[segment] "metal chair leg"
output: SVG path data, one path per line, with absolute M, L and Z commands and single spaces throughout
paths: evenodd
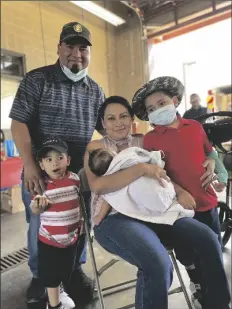
M 97 272 L 97 267 L 94 253 L 91 236 L 90 235 L 89 228 L 87 220 L 85 220 L 85 228 L 86 232 L 87 240 L 89 247 L 90 256 L 92 264 L 94 275 L 96 282 L 97 289 L 99 300 L 100 305 L 100 309 L 106 309 L 104 302 L 101 288 L 98 271 Z M 82 196 L 81 198 L 83 198 Z
M 83 213 L 86 234 L 89 247 L 90 256 L 93 268 L 94 275 L 96 282 L 100 305 L 100 309 L 106 309 L 104 302 L 103 295 L 103 290 L 109 290 L 113 288 L 124 286 L 128 284 L 136 281 L 136 279 L 125 282 L 106 288 L 102 290 L 101 287 L 99 278 L 102 273 L 106 270 L 113 266 L 119 260 L 113 259 L 108 263 L 101 268 L 98 273 L 95 257 L 94 251 L 93 249 L 92 238 L 90 234 L 90 228 L 88 222 L 88 216 L 85 205 L 85 201 L 82 192 L 82 188 L 85 188 L 82 184 L 82 178 L 80 177 L 81 181 L 80 196 L 80 203 L 81 209 Z M 169 292 L 169 295 L 183 291 L 186 301 L 188 305 L 189 309 L 194 309 L 192 305 L 185 286 L 174 254 L 172 250 L 167 249 L 171 259 L 176 272 L 181 285 L 182 286 Z M 128 309 L 134 307 L 134 303 L 120 308 L 118 309 Z M 133 286 L 125 287 L 125 290 L 132 287 Z M 113 293 L 108 292 L 109 295 Z
M 176 272 L 184 294 L 186 301 L 188 305 L 189 309 L 194 309 L 191 302 L 185 286 L 181 273 L 174 254 L 172 250 L 171 252 L 169 252 L 170 257 L 171 259 Z
M 107 270 L 117 263 L 119 262 L 119 260 L 113 259 L 111 259 L 108 263 L 101 267 L 98 271 L 99 276 L 100 276 Z

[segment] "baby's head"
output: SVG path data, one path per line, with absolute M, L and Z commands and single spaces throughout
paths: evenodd
M 70 158 L 68 155 L 68 147 L 66 143 L 57 139 L 51 139 L 44 142 L 43 142 L 40 149 L 37 154 L 37 157 L 41 168 L 50 178 L 55 179 L 61 179 L 63 178 L 70 163 Z
M 93 174 L 100 177 L 106 173 L 113 159 L 114 155 L 111 151 L 105 148 L 101 148 L 89 152 L 89 167 Z

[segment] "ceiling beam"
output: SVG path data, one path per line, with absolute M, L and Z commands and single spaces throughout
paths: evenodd
M 227 19 L 232 17 L 231 12 L 225 12 L 227 13 L 220 14 L 206 20 L 201 21 L 197 23 L 189 25 L 190 26 L 183 27 L 171 32 L 169 32 L 165 34 L 161 37 L 157 37 L 149 39 L 149 42 L 152 43 L 157 44 L 167 40 L 172 39 L 179 36 L 199 29 Z
M 217 6 L 216 0 L 212 0 L 212 8 L 215 13 L 216 10 L 216 4 Z
M 148 39 L 156 37 L 161 36 L 168 33 L 190 25 L 201 21 L 215 16 L 219 14 L 221 14 L 225 12 L 229 12 L 231 16 L 231 5 L 217 9 L 214 11 L 199 16 L 188 20 L 177 25 L 172 26 L 156 32 L 148 33 Z
M 163 5 L 158 8 L 154 7 L 153 8 L 148 10 L 149 15 L 148 13 L 147 15 L 147 11 L 144 10 L 145 23 L 146 23 L 155 18 L 156 16 L 164 14 L 169 12 L 172 11 L 174 12 L 174 7 L 178 7 L 184 2 L 185 6 L 188 3 L 192 2 L 192 0 L 179 0 L 178 2 L 174 2 L 170 3 L 170 2 Z

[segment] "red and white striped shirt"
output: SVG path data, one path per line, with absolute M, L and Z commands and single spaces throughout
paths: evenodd
M 63 248 L 69 246 L 73 244 L 78 240 L 78 236 L 83 229 L 83 221 L 80 210 L 79 201 L 79 189 L 80 181 L 78 175 L 70 172 L 62 179 L 47 179 L 47 189 L 44 194 L 52 203 L 40 216 L 40 220 L 41 222 L 39 232 L 39 240 L 49 245 L 58 247 Z

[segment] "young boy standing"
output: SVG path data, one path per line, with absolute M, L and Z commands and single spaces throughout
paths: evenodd
M 67 172 L 67 168 L 70 163 L 70 158 L 68 155 L 68 148 L 66 143 L 55 139 L 51 139 L 44 142 L 38 152 L 37 156 L 46 181 L 46 190 L 42 196 L 35 196 L 31 204 L 31 209 L 34 214 L 40 214 L 40 218 L 41 222 L 38 239 L 38 263 L 39 275 L 48 292 L 49 303 L 47 309 L 71 309 L 76 307 L 71 298 L 68 305 L 63 305 L 60 301 L 59 294 L 61 281 L 66 286 L 70 280 L 75 261 L 79 259 L 81 253 L 84 246 L 84 238 L 82 234 L 83 222 L 79 205 L 79 179 L 78 175 L 71 172 Z
M 132 106 L 137 117 L 142 120 L 149 120 L 154 129 L 146 134 L 144 138 L 144 149 L 149 151 L 154 150 L 162 150 L 165 155 L 165 168 L 169 177 L 176 183 L 182 187 L 192 195 L 196 202 L 195 219 L 208 225 L 220 237 L 220 224 L 217 209 L 217 196 L 211 185 L 205 187 L 201 182 L 201 177 L 205 171 L 203 164 L 207 156 L 211 156 L 215 157 L 213 149 L 200 123 L 196 121 L 184 119 L 177 115 L 176 107 L 180 104 L 184 91 L 184 87 L 180 81 L 173 77 L 165 76 L 154 79 L 137 91 L 133 99 Z M 197 309 L 202 308 L 202 302 L 200 282 L 201 280 L 201 274 L 197 274 L 193 261 L 188 261 L 185 253 L 180 250 L 176 251 L 177 256 L 181 261 L 185 261 L 185 265 L 190 277 L 193 296 L 193 303 Z M 226 183 L 219 183 L 221 188 L 226 186 Z M 218 183 L 216 183 L 214 188 L 218 189 Z

